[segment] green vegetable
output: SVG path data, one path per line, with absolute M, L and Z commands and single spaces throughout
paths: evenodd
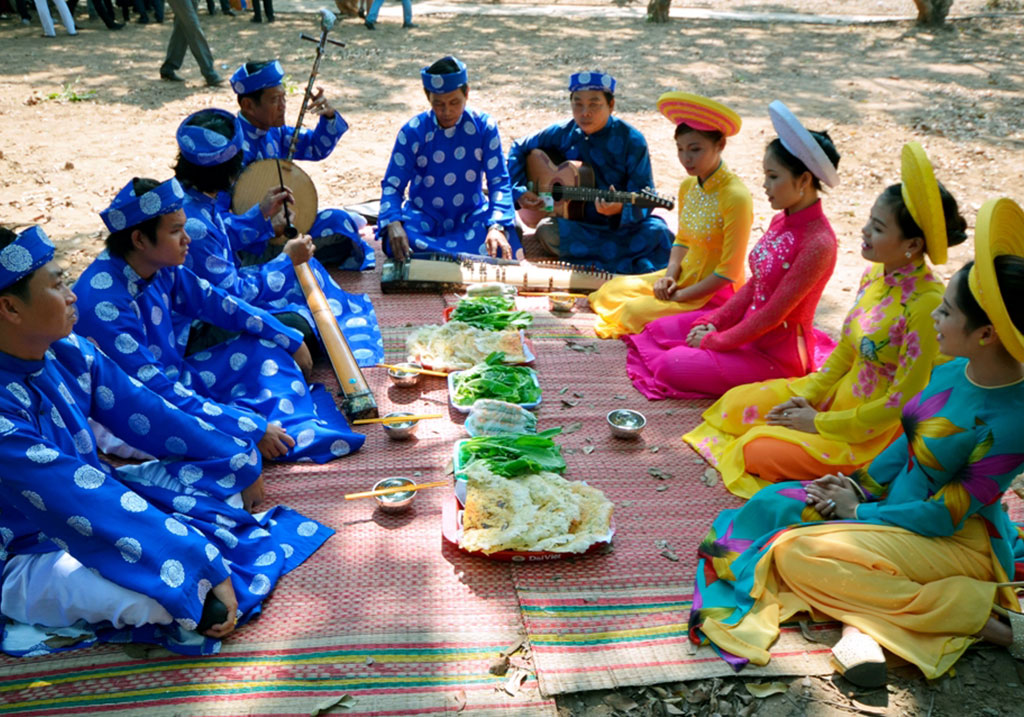
M 479 460 L 485 461 L 491 471 L 507 478 L 547 471 L 562 474 L 567 468 L 561 453 L 561 447 L 550 438 L 560 432 L 561 428 L 554 428 L 536 435 L 498 436 L 480 436 L 468 439 L 460 445 L 459 462 L 463 468 L 473 462 Z
M 510 327 L 516 329 L 529 327 L 532 323 L 532 315 L 525 311 L 515 311 L 515 302 L 511 297 L 503 296 L 484 296 L 462 299 L 450 316 L 450 320 L 463 322 L 480 329 L 500 331 Z
M 525 366 L 508 366 L 501 363 L 506 355 L 502 352 L 493 352 L 483 362 L 453 376 L 454 395 L 453 400 L 456 405 L 465 406 L 471 405 L 478 399 L 496 399 L 518 404 L 536 403 L 541 398 L 541 391 L 536 382 L 534 372 Z

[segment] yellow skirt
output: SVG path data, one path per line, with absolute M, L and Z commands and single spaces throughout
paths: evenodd
M 898 436 L 901 429 L 899 423 L 878 430 L 871 438 L 859 443 L 850 443 L 767 423 L 764 418 L 771 409 L 797 395 L 791 389 L 792 380 L 778 379 L 739 386 L 729 391 L 702 414 L 703 422 L 681 438 L 722 473 L 723 484 L 732 494 L 748 499 L 759 490 L 772 482 L 748 471 L 746 447 L 759 439 L 768 439 L 796 445 L 808 455 L 807 464 L 815 463 L 845 471 L 867 465 Z M 799 473 L 801 464 L 796 464 L 792 475 L 781 477 L 785 480 L 803 480 L 817 478 Z
M 664 301 L 654 297 L 653 287 L 657 280 L 665 276 L 664 269 L 649 274 L 621 276 L 614 278 L 588 297 L 592 310 L 599 316 L 594 330 L 598 337 L 608 339 L 617 338 L 623 335 L 640 333 L 648 323 L 656 319 L 702 308 L 706 306 L 719 306 L 735 292 L 731 283 L 713 293 L 687 302 Z
M 979 518 L 970 518 L 961 532 L 949 537 L 927 537 L 893 526 L 827 523 L 790 530 L 778 537 L 769 551 L 758 562 L 752 595 L 756 605 L 737 625 L 726 625 L 708 617 L 700 628 L 713 643 L 758 665 L 768 664 L 769 648 L 778 636 L 780 624 L 803 612 L 818 620 L 834 619 L 863 631 L 893 653 L 918 666 L 929 680 L 943 675 L 972 643 L 990 616 L 997 589 L 994 583 L 1008 580 L 993 555 L 984 522 Z M 999 589 L 1000 603 L 1017 610 L 1016 599 L 1010 589 Z

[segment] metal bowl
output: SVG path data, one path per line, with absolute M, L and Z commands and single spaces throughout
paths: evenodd
M 615 437 L 624 438 L 634 438 L 638 436 L 646 424 L 646 419 L 643 414 L 637 411 L 629 409 L 617 409 L 608 413 L 606 418 L 612 433 Z
M 418 426 L 419 421 L 404 421 L 406 422 L 386 423 L 381 424 L 386 434 L 392 440 L 408 440 L 416 430 Z M 388 418 L 415 415 L 410 412 L 392 412 L 385 415 L 384 418 Z
M 576 303 L 576 298 L 567 293 L 555 292 L 548 295 L 550 310 L 554 312 L 561 312 L 568 313 L 574 310 Z
M 382 511 L 392 513 L 402 512 L 408 509 L 416 496 L 416 491 L 404 491 L 385 495 L 375 496 L 375 500 Z M 381 480 L 374 484 L 373 490 L 406 485 L 412 486 L 416 485 L 412 479 L 404 477 L 390 477 Z
M 397 386 L 404 387 L 409 387 L 418 384 L 421 376 L 419 373 L 397 370 L 393 368 L 389 368 L 387 373 L 392 382 Z M 420 364 L 409 362 L 398 364 L 397 367 L 421 369 Z

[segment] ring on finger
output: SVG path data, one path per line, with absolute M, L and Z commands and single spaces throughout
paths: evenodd
M 829 499 L 826 504 L 827 508 L 832 509 L 834 509 L 836 505 L 834 499 Z

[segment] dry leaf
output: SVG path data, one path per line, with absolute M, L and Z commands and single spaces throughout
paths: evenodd
M 608 705 L 617 710 L 628 711 L 639 708 L 639 704 L 627 696 L 617 692 L 613 692 L 604 696 L 603 701 Z
M 759 699 L 763 699 L 776 694 L 786 694 L 789 690 L 789 685 L 778 681 L 769 683 L 746 683 L 745 687 L 749 694 Z
M 669 715 L 684 715 L 688 713 L 673 704 L 667 703 L 663 703 L 663 708 L 665 713 Z
M 464 690 L 460 690 L 455 693 L 452 696 L 457 712 L 460 712 L 464 710 L 467 704 L 467 699 L 466 694 Z
M 820 643 L 824 642 L 822 639 L 812 633 L 808 621 L 802 619 L 799 623 L 801 633 L 805 640 L 814 643 Z
M 581 429 L 583 426 L 582 422 L 577 421 L 562 429 L 562 435 L 567 435 L 575 432 Z
M 656 453 L 660 451 L 660 446 L 652 446 L 650 450 L 651 453 Z
M 584 398 L 584 394 L 583 393 L 578 391 L 573 391 L 573 396 L 580 399 Z
M 366 666 L 372 665 L 376 662 L 372 656 L 367 656 L 365 662 Z
M 618 400 L 624 400 L 628 397 L 625 395 L 615 395 L 614 394 L 613 399 Z
M 662 551 L 661 550 L 660 555 L 674 562 L 678 562 L 679 558 L 671 549 L 666 549 Z
M 582 449 L 583 453 L 588 455 L 594 452 L 595 448 L 593 445 L 585 445 Z
M 656 492 L 663 492 L 667 490 L 668 486 L 663 484 L 655 487 Z
M 719 472 L 714 468 L 708 467 L 701 476 L 701 481 L 705 486 L 712 487 L 718 483 L 719 479 Z
M 340 696 L 326 700 L 318 704 L 310 713 L 310 717 L 316 717 L 327 714 L 336 708 L 349 709 L 354 700 L 349 694 L 342 694 Z
M 580 401 L 573 399 L 566 399 L 562 398 L 561 401 L 562 406 L 571 408 L 579 405 Z
M 563 387 L 559 389 L 558 393 L 561 395 L 566 393 L 568 390 L 568 386 L 563 386 Z
M 513 697 L 518 695 L 521 686 L 528 676 L 528 673 L 520 668 L 513 668 L 510 672 L 509 676 L 502 688 L 506 693 Z

